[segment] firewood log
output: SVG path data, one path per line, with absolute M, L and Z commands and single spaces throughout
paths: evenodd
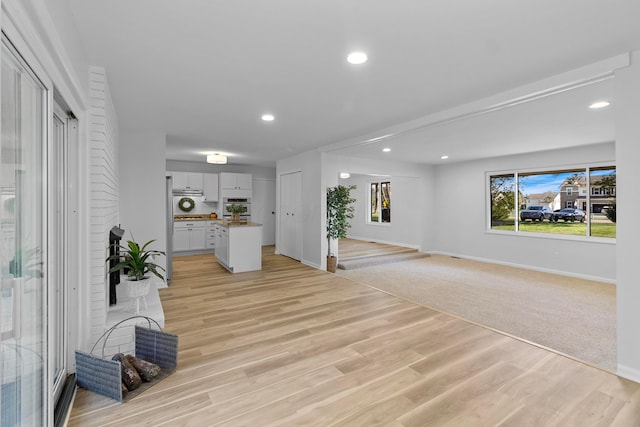
M 136 370 L 139 374 L 143 381 L 147 382 L 151 381 L 157 377 L 160 371 L 160 367 L 156 364 L 135 357 L 131 355 L 125 355 L 127 360 Z
M 124 382 L 121 382 L 122 396 L 123 398 L 127 396 L 128 390 Z
M 141 385 L 142 381 L 138 373 L 134 367 L 128 362 L 126 358 L 122 353 L 118 353 L 112 357 L 112 360 L 120 361 L 121 365 L 122 380 L 125 385 L 129 391 L 135 390 L 137 388 Z

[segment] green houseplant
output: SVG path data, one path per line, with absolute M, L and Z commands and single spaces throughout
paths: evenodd
M 355 185 L 346 186 L 338 185 L 339 186 L 327 188 L 326 203 L 327 203 L 326 216 L 326 225 L 328 246 L 327 259 L 327 270 L 335 273 L 337 265 L 337 258 L 331 253 L 331 240 L 343 238 L 347 237 L 347 231 L 350 226 L 349 220 L 353 218 L 354 208 L 352 205 L 356 200 L 350 197 L 350 191 L 356 189 Z
M 235 221 L 239 220 L 239 218 L 240 214 L 244 212 L 244 206 L 237 204 L 232 204 L 226 207 L 226 211 L 232 214 L 232 219 Z
M 139 281 L 149 277 L 147 273 L 151 273 L 163 280 L 164 278 L 160 271 L 166 270 L 154 262 L 154 256 L 165 255 L 165 252 L 147 248 L 156 240 L 150 240 L 141 246 L 132 238 L 126 242 L 128 246 L 120 245 L 120 253 L 108 257 L 106 261 L 115 260 L 119 262 L 110 269 L 109 273 L 115 272 L 124 269 L 127 271 L 128 280 L 133 281 Z

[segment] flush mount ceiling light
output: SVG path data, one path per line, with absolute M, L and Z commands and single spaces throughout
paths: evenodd
M 263 121 L 271 122 L 272 121 L 275 119 L 274 115 L 270 114 L 263 114 L 261 118 L 262 118 Z
M 385 152 L 390 152 L 391 150 L 391 149 L 387 147 L 388 148 L 383 148 L 382 151 Z
M 362 64 L 366 62 L 368 58 L 366 53 L 362 52 L 352 52 L 347 56 L 347 60 L 350 64 L 357 65 Z
M 591 109 L 597 109 L 606 107 L 610 105 L 610 102 L 606 101 L 598 101 L 593 103 L 588 107 Z
M 227 156 L 216 153 L 214 154 L 207 155 L 207 163 L 216 164 L 226 164 L 227 162 Z
M 339 175 L 341 179 L 346 179 L 350 178 L 350 173 L 346 172 L 341 172 L 340 175 Z

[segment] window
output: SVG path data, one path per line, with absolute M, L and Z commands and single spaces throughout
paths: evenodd
M 0 341 L 2 382 L 0 414 L 2 426 L 38 426 L 46 424 L 45 403 L 44 396 L 47 389 L 45 380 L 47 353 L 47 314 L 46 291 L 50 280 L 44 273 L 48 267 L 45 249 L 46 241 L 44 223 L 46 211 L 44 182 L 46 174 L 45 128 L 46 112 L 46 88 L 3 36 L 1 56 L 1 113 L 0 171 L 0 258 L 3 262 L 0 295 Z
M 391 197 L 390 184 L 389 180 L 384 182 L 374 182 L 370 183 L 369 211 L 368 222 L 373 223 L 391 223 Z
M 525 172 L 517 172 L 488 175 L 488 180 L 490 203 L 490 229 L 507 231 L 616 238 L 616 209 L 615 166 L 606 166 L 560 170 Z

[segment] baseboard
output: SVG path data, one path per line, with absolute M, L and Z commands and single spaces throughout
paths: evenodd
M 533 266 L 490 259 L 457 254 L 439 251 L 430 251 L 426 253 L 437 255 L 441 255 L 455 257 L 493 264 L 506 266 L 541 272 L 576 278 L 586 280 L 601 282 L 615 285 L 617 280 L 613 279 L 595 276 L 573 273 L 564 271 L 538 267 Z
M 635 369 L 628 367 L 624 365 L 618 364 L 617 367 L 617 375 L 638 383 L 640 383 L 640 370 Z
M 409 248 L 413 249 L 420 250 L 420 246 L 419 245 L 415 245 L 399 242 L 388 241 L 368 238 L 364 237 L 352 236 L 348 236 L 349 239 L 362 241 L 379 243 L 384 244 Z
M 314 263 L 310 261 L 303 259 L 300 262 L 305 265 L 318 269 L 322 269 L 322 267 L 320 264 Z

